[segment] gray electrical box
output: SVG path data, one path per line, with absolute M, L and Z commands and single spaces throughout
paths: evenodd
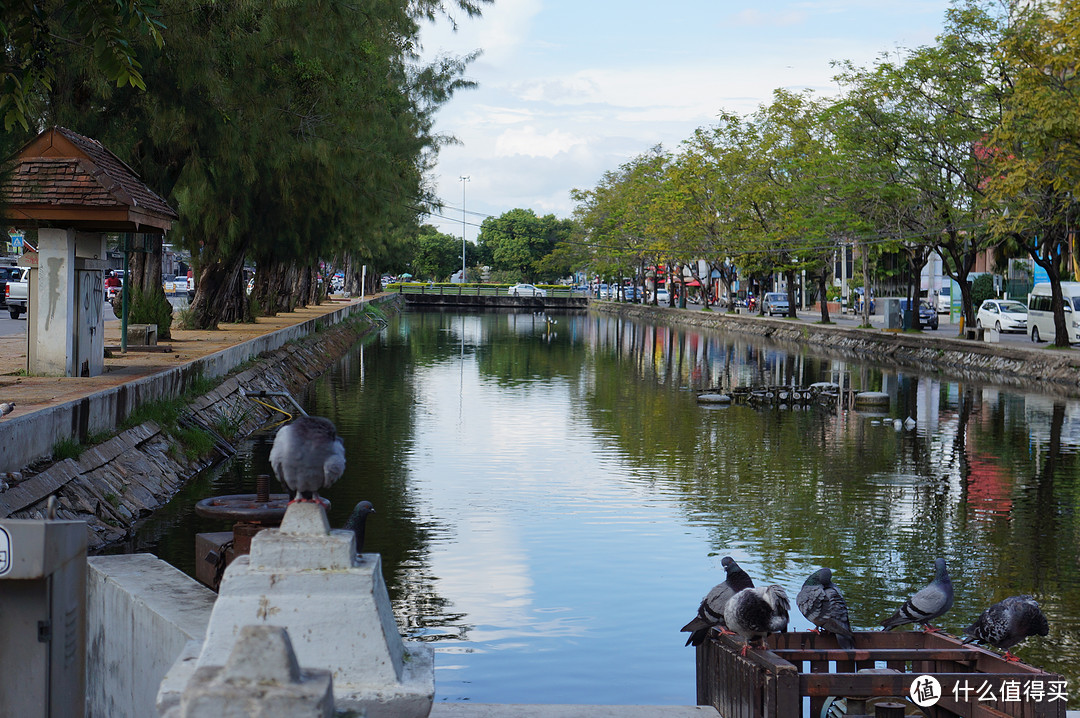
M 902 321 L 903 317 L 901 307 L 901 298 L 882 298 L 877 301 L 883 307 L 884 329 L 902 329 L 903 325 Z
M 0 716 L 40 717 L 55 718 L 85 715 L 85 618 L 87 525 L 80 521 L 60 521 L 0 519 Z

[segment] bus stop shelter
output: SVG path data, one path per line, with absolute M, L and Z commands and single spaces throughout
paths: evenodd
M 52 127 L 38 135 L 8 160 L 10 171 L 1 188 L 6 204 L 3 212 L 9 227 L 37 232 L 37 252 L 24 255 L 19 264 L 30 267 L 27 339 L 27 369 L 30 374 L 65 376 L 96 376 L 104 371 L 104 275 L 107 270 L 105 235 L 117 233 L 165 234 L 179 216 L 164 200 L 145 185 L 131 168 L 97 141 L 62 127 Z

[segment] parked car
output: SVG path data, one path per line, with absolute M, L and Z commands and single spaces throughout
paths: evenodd
M 770 316 L 777 314 L 784 316 L 789 315 L 789 304 L 787 294 L 782 292 L 769 292 L 764 294 L 763 305 L 763 311 Z
M 524 296 L 537 297 L 546 297 L 546 291 L 531 284 L 520 283 L 509 287 L 508 291 L 508 295 L 516 297 Z
M 1042 282 L 1035 284 L 1028 298 L 1027 332 L 1033 342 L 1054 341 L 1056 332 L 1052 307 L 1052 292 L 1050 283 Z M 1073 320 L 1080 310 L 1080 282 L 1060 282 L 1069 343 L 1080 343 L 1080 321 Z
M 657 301 L 657 304 L 661 304 L 666 305 L 670 304 L 670 296 L 668 290 L 665 288 L 661 288 L 655 292 Z
M 933 303 L 938 313 L 949 313 L 951 310 L 951 284 L 942 287 L 932 294 L 933 298 Z
M 10 269 L 4 290 L 6 305 L 11 319 L 18 319 L 20 315 L 27 312 L 28 304 L 28 283 L 29 269 L 16 267 Z
M 980 328 L 993 328 L 1000 332 L 1017 332 L 1026 333 L 1027 329 L 1028 310 L 1027 306 L 1017 301 L 988 299 L 979 308 L 976 318 L 976 325 Z
M 920 301 L 918 305 L 918 328 L 922 329 L 927 328 L 935 330 L 939 328 L 939 320 L 937 311 L 931 303 L 927 301 Z M 900 309 L 903 313 L 909 308 L 911 300 L 904 298 L 900 300 Z

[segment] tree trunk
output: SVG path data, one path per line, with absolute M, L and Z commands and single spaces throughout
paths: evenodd
M 831 324 L 828 306 L 828 297 L 827 293 L 828 273 L 827 269 L 822 269 L 821 273 L 817 276 L 818 282 L 819 301 L 821 309 L 821 324 Z
M 241 252 L 226 261 L 213 263 L 200 267 L 196 296 L 190 307 L 191 322 L 194 329 L 216 329 L 219 322 L 249 322 L 253 321 L 245 289 L 243 266 L 245 252 Z
M 788 317 L 793 318 L 797 318 L 797 307 L 795 299 L 795 278 L 796 274 L 794 269 L 788 269 L 783 272 L 787 281 L 788 311 Z
M 144 292 L 155 288 L 163 294 L 162 277 L 162 255 L 163 235 L 150 235 L 150 252 L 132 252 L 129 266 L 130 276 L 126 279 L 133 293 L 139 291 Z

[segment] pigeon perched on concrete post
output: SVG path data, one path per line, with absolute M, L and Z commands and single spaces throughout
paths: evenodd
M 952 607 L 954 599 L 953 587 L 943 558 L 937 558 L 935 562 L 935 575 L 932 582 L 915 594 L 899 607 L 893 615 L 882 622 L 883 629 L 887 630 L 910 623 L 923 623 L 925 632 L 935 632 L 941 630 L 931 626 L 930 622 L 943 615 Z
M 804 583 L 796 598 L 796 604 L 805 617 L 819 629 L 835 634 L 840 648 L 847 650 L 854 650 L 853 633 L 850 626 L 848 608 L 840 591 L 831 581 L 831 568 L 821 568 L 810 576 Z
M 727 603 L 724 610 L 725 623 L 730 630 L 746 639 L 747 643 L 743 647 L 740 655 L 745 657 L 749 645 L 756 640 L 760 640 L 764 648 L 764 639 L 772 633 L 781 632 L 786 634 L 790 605 L 786 592 L 779 584 L 761 588 L 746 588 L 736 593 Z
M 1049 632 L 1048 622 L 1034 598 L 1028 595 L 1020 595 L 1007 598 L 989 607 L 964 632 L 969 637 L 964 639 L 964 643 L 978 641 L 1005 650 L 1005 661 L 1020 661 L 1008 649 L 1030 636 L 1047 636 Z
M 725 626 L 723 612 L 728 600 L 739 591 L 745 588 L 752 588 L 754 583 L 747 573 L 731 557 L 724 557 L 721 562 L 726 572 L 725 581 L 713 587 L 700 603 L 697 616 L 682 628 L 681 632 L 692 632 L 685 645 L 698 646 L 704 641 L 710 628 L 717 627 L 723 632 L 731 633 Z
M 277 477 L 289 490 L 291 501 L 318 502 L 318 491 L 330 486 L 341 477 L 345 468 L 345 457 L 344 442 L 337 434 L 334 424 L 326 418 L 302 416 L 279 429 L 275 437 L 269 457 L 271 465 Z

